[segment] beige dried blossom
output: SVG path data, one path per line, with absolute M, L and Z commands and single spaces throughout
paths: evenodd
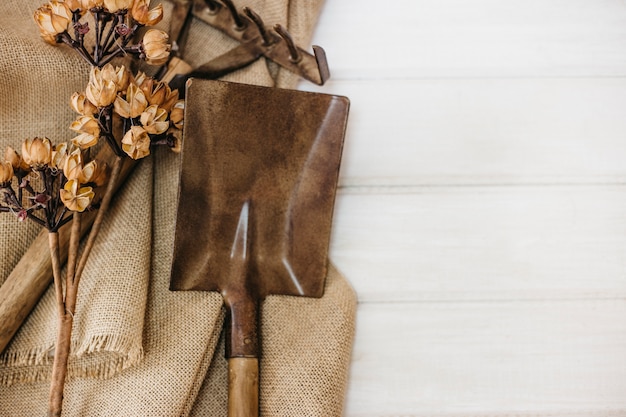
M 153 65 L 161 65 L 167 62 L 170 53 L 171 45 L 168 44 L 169 36 L 166 32 L 155 29 L 150 29 L 145 34 L 143 38 L 142 45 L 143 51 L 145 55 L 147 63 Z
M 77 147 L 81 149 L 87 149 L 96 145 L 98 142 L 99 137 L 85 133 L 82 133 L 71 139 L 72 144 Z
M 70 125 L 70 129 L 80 134 L 72 139 L 72 143 L 76 146 L 82 149 L 86 149 L 97 144 L 100 134 L 100 127 L 98 121 L 92 116 L 81 116 Z
M 94 105 L 99 108 L 108 106 L 113 103 L 117 95 L 117 83 L 110 79 L 106 80 L 102 78 L 102 71 L 96 67 L 93 67 L 90 73 L 89 82 L 86 89 L 85 94 L 88 100 Z
M 104 0 L 104 7 L 108 9 L 108 11 L 114 13 L 120 10 L 126 10 L 131 8 L 133 4 L 133 0 Z
M 20 155 L 11 147 L 7 147 L 5 154 L 5 160 L 11 163 L 13 167 L 14 171 L 21 170 L 26 172 L 30 171 L 30 165 L 26 163 Z
M 135 0 L 132 9 L 131 13 L 134 20 L 141 25 L 153 26 L 160 22 L 163 17 L 163 7 L 160 3 L 154 9 L 149 9 L 150 0 Z
M 178 90 L 172 90 L 167 83 L 153 79 L 144 75 L 140 84 L 138 84 L 146 96 L 149 105 L 156 105 L 164 109 L 169 112 L 174 104 L 179 99 L 179 94 Z
M 80 177 L 78 178 L 81 184 L 94 184 L 99 187 L 107 183 L 108 177 L 108 166 L 104 163 L 102 164 L 95 160 L 92 160 L 83 167 Z
M 72 21 L 72 12 L 67 4 L 62 1 L 51 0 L 48 4 L 42 6 L 35 11 L 34 18 L 40 30 L 41 35 L 48 43 L 51 38 L 54 39 L 55 36 L 66 31 L 69 27 Z
M 79 0 L 65 0 L 66 5 L 73 11 L 80 10 L 84 13 L 83 8 L 82 2 Z
M 93 183 L 97 186 L 101 186 L 105 184 L 108 178 L 107 168 L 106 164 L 100 164 L 95 160 L 93 160 L 83 166 L 82 170 L 78 178 L 81 184 Z
M 84 10 L 89 10 L 94 8 L 101 7 L 105 4 L 103 0 L 81 0 L 82 8 Z
M 157 135 L 165 132 L 169 127 L 169 121 L 167 120 L 168 114 L 164 109 L 160 108 L 156 105 L 151 105 L 142 113 L 140 117 L 140 121 L 144 128 L 147 133 Z
M 100 127 L 98 121 L 92 116 L 80 116 L 70 125 L 70 129 L 78 133 L 88 133 L 94 135 L 100 135 Z
M 172 108 L 170 115 L 170 120 L 174 126 L 178 129 L 183 129 L 184 114 L 185 104 L 184 98 L 176 102 Z
M 40 32 L 40 35 L 43 40 L 47 43 L 51 45 L 56 46 L 57 44 L 57 39 L 55 34 Z
M 133 82 L 138 86 L 140 86 L 148 80 L 152 78 L 148 76 L 144 73 L 145 72 L 139 71 L 136 75 L 132 77 L 132 82 Z
M 158 106 L 169 112 L 171 111 L 174 105 L 178 102 L 179 98 L 179 92 L 177 89 L 173 90 L 165 82 L 165 89 L 166 93 L 163 102 Z
M 13 177 L 14 173 L 13 167 L 11 163 L 7 161 L 3 162 L 0 162 L 0 185 L 10 183 Z
M 64 163 L 62 169 L 65 176 L 68 180 L 75 180 L 79 179 L 82 171 L 83 165 L 83 159 L 81 150 L 77 148 L 73 151 L 65 158 Z
M 96 72 L 100 71 L 98 75 L 103 81 L 113 81 L 115 84 L 118 92 L 126 90 L 129 84 L 130 80 L 130 72 L 124 67 L 126 66 L 115 67 L 111 64 L 107 64 L 100 70 L 96 69 Z
M 125 135 L 121 141 L 123 150 L 133 159 L 137 160 L 145 157 L 150 154 L 150 138 L 146 130 L 139 126 L 133 126 Z
M 62 170 L 66 159 L 68 155 L 68 144 L 65 142 L 63 142 L 57 145 L 56 145 L 53 151 L 51 160 L 50 165 L 51 168 L 60 169 Z
M 42 168 L 50 163 L 52 156 L 52 145 L 49 139 L 37 137 L 33 139 L 26 139 L 22 145 L 22 156 L 25 162 L 32 167 L 37 168 Z
M 114 103 L 114 111 L 123 118 L 138 118 L 148 105 L 148 102 L 143 91 L 134 83 L 130 83 L 126 92 L 126 96 L 124 99 L 120 96 L 117 97 Z
M 76 113 L 87 116 L 90 116 L 94 114 L 98 111 L 97 107 L 92 104 L 86 97 L 84 93 L 75 92 L 72 96 L 70 102 L 72 108 Z
M 88 208 L 92 201 L 95 195 L 93 191 L 92 187 L 80 187 L 79 181 L 75 179 L 70 179 L 60 191 L 60 198 L 64 205 L 71 211 L 82 212 Z

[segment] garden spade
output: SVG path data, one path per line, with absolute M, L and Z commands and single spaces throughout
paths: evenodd
M 345 97 L 216 81 L 193 79 L 188 83 L 181 172 L 171 282 L 171 290 L 220 291 L 229 314 L 226 326 L 226 355 L 229 361 L 229 417 L 253 417 L 258 415 L 259 377 L 259 315 L 261 302 L 269 295 L 319 297 L 323 296 L 332 216 L 349 104 Z

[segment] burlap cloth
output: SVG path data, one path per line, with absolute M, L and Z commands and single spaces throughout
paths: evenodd
M 65 391 L 64 416 L 218 416 L 226 414 L 226 363 L 220 341 L 223 313 L 221 296 L 216 293 L 168 291 L 179 165 L 178 155 L 159 149 L 148 159 L 141 162 L 115 199 L 81 281 L 73 338 L 68 382 Z M 321 299 L 271 296 L 262 307 L 261 414 L 265 416 L 341 416 L 353 337 L 356 299 L 352 289 L 334 267 L 330 268 L 325 296 Z M 0 151 L 8 145 L 18 148 L 26 137 L 47 136 L 56 143 L 72 138 L 68 126 L 75 117 L 67 103 L 72 92 L 84 89 L 89 67 L 67 48 L 47 46 L 39 37 L 31 16 L 41 0 L 8 0 L 0 3 Z M 48 291 L 0 359 L 0 416 L 45 416 L 56 321 L 52 290 Z M 287 26 L 298 43 L 307 46 L 322 0 L 255 0 L 237 6 L 249 6 L 262 15 L 268 26 L 278 22 Z M 2 213 L 0 220 L 0 282 L 8 275 L 39 231 L 33 223 L 18 223 L 13 215 Z M 194 21 L 184 57 L 197 65 L 235 46 L 234 42 L 199 21 Z M 261 61 L 224 79 L 268 86 L 295 87 L 297 78 Z

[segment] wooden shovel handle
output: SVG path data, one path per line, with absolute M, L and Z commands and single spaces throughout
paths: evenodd
M 172 57 L 170 61 L 167 66 L 167 69 L 161 80 L 168 83 L 173 80 L 176 75 L 186 75 L 192 72 L 193 68 L 189 64 L 177 57 Z
M 229 364 L 228 410 L 228 417 L 258 417 L 259 413 L 259 373 L 258 358 L 232 358 L 228 360 Z

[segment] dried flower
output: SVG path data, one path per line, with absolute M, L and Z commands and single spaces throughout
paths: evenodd
M 178 100 L 179 94 L 178 90 L 172 90 L 167 83 L 147 77 L 144 73 L 140 84 L 138 84 L 144 93 L 150 105 L 156 105 L 164 109 L 169 112 L 176 101 Z
M 32 167 L 37 168 L 41 168 L 50 163 L 52 156 L 52 145 L 49 139 L 37 137 L 33 139 L 26 139 L 22 145 L 22 154 L 24 161 Z
M 32 200 L 36 205 L 37 206 L 42 207 L 46 207 L 48 202 L 53 198 L 48 194 L 41 193 L 37 193 L 32 199 Z
M 74 180 L 79 179 L 82 171 L 83 161 L 81 150 L 77 148 L 65 158 L 63 166 L 63 172 L 65 176 L 68 180 Z
M 182 99 L 176 102 L 172 108 L 170 115 L 170 119 L 172 123 L 176 128 L 181 129 L 183 128 L 184 115 L 185 101 Z
M 104 0 L 104 5 L 108 10 L 109 12 L 114 13 L 120 10 L 127 9 L 131 8 L 133 4 L 133 0 Z
M 167 43 L 169 38 L 168 34 L 163 31 L 154 29 L 150 29 L 145 34 L 143 38 L 142 47 L 148 64 L 155 65 L 160 65 L 166 63 L 169 57 L 171 45 Z
M 0 187 L 1 187 L 11 182 L 14 172 L 12 164 L 9 162 L 0 162 Z
M 150 138 L 145 129 L 139 126 L 133 126 L 125 135 L 122 140 L 122 149 L 133 159 L 140 159 L 150 155 Z
M 142 25 L 151 26 L 155 25 L 160 22 L 163 17 L 163 6 L 160 4 L 154 8 L 150 10 L 149 7 L 150 0 L 135 0 L 131 13 L 134 20 L 138 23 Z
M 57 44 L 57 39 L 55 34 L 43 32 L 40 32 L 40 35 L 43 40 L 47 43 L 51 45 L 56 46 Z
M 103 0 L 81 0 L 82 8 L 82 9 L 87 10 L 94 9 L 92 8 L 102 7 L 104 3 Z
M 95 195 L 93 191 L 92 187 L 79 187 L 79 182 L 75 179 L 70 179 L 60 191 L 61 202 L 71 211 L 83 212 L 91 203 Z
M 110 79 L 106 80 L 102 78 L 102 71 L 96 67 L 93 67 L 90 73 L 90 79 L 85 92 L 86 97 L 91 103 L 97 107 L 105 107 L 113 103 L 117 94 L 117 86 L 116 82 Z
M 72 20 L 72 13 L 69 6 L 62 1 L 51 0 L 48 4 L 42 6 L 34 12 L 34 18 L 40 30 L 41 35 L 48 43 L 51 38 L 54 39 L 55 35 L 65 32 L 69 27 Z
M 169 127 L 169 123 L 167 120 L 168 115 L 166 111 L 160 108 L 156 105 L 151 105 L 142 113 L 140 117 L 140 121 L 144 128 L 147 133 L 152 134 L 160 134 L 165 132 Z
M 19 209 L 17 216 L 17 220 L 20 222 L 22 222 L 28 218 L 28 214 L 27 210 L 23 209 L 21 209 L 20 211 Z
M 138 118 L 148 105 L 148 102 L 143 91 L 134 83 L 130 83 L 127 90 L 125 99 L 119 96 L 116 99 L 114 103 L 114 111 L 123 118 Z
M 126 70 L 125 66 L 115 67 L 111 64 L 107 64 L 100 70 L 95 69 L 99 72 L 99 76 L 102 80 L 107 81 L 113 81 L 115 84 L 118 92 L 126 90 L 129 84 L 130 78 L 130 73 Z
M 144 72 L 140 71 L 133 77 L 133 81 L 137 86 L 141 86 L 150 79 L 152 78 L 150 77 L 148 77 Z
M 14 170 L 15 171 L 21 170 L 26 172 L 30 171 L 30 167 L 16 151 L 12 147 L 7 147 L 5 154 L 5 160 L 11 163 Z
M 70 129 L 80 134 L 72 139 L 72 143 L 76 146 L 82 149 L 86 149 L 97 144 L 100 134 L 100 127 L 98 121 L 92 116 L 81 116 L 70 125 Z
M 65 4 L 68 6 L 71 11 L 74 11 L 82 9 L 82 2 L 79 0 L 64 0 Z
M 92 104 L 86 97 L 84 93 L 75 92 L 72 96 L 70 103 L 73 110 L 79 114 L 89 116 L 94 114 L 98 111 L 97 107 Z
M 97 161 L 93 160 L 83 166 L 80 175 L 77 177 L 81 184 L 92 183 L 96 184 L 96 186 L 101 186 L 106 183 L 108 175 L 107 174 L 106 164 L 100 166 Z
M 99 137 L 97 136 L 91 135 L 87 133 L 81 133 L 81 134 L 71 139 L 72 144 L 77 147 L 81 149 L 87 149 L 96 145 L 98 141 Z
M 62 169 L 68 154 L 68 143 L 64 142 L 57 145 L 53 150 L 50 165 L 51 168 Z

